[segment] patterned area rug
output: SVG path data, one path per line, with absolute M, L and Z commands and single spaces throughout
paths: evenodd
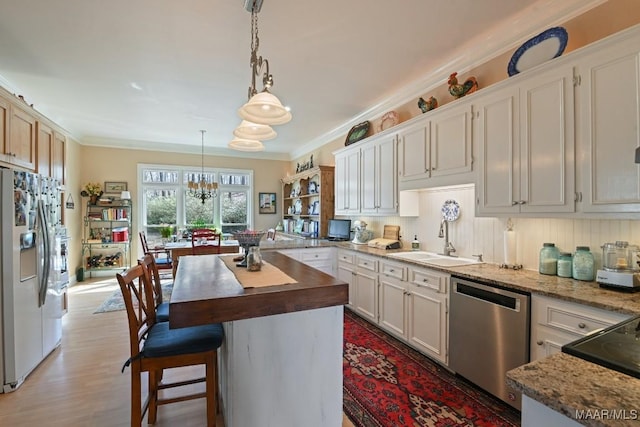
M 344 411 L 356 427 L 445 426 L 520 426 L 520 413 L 505 403 L 480 391 L 464 380 L 452 374 L 436 363 L 345 309 L 343 374 L 344 378 Z
M 121 291 L 116 281 L 114 282 L 116 289 L 94 312 L 94 314 L 101 313 L 123 310 L 125 310 L 124 302 Z M 173 283 L 174 282 L 170 281 L 162 280 L 163 297 L 163 301 L 169 301 L 171 294 Z

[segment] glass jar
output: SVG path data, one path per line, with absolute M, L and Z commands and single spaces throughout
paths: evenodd
M 588 246 L 577 246 L 573 258 L 572 277 L 577 280 L 588 281 L 594 281 L 594 258 Z
M 543 247 L 540 252 L 539 261 L 539 273 L 549 275 L 557 275 L 557 263 L 559 256 L 559 252 L 554 243 L 543 243 Z
M 260 271 L 262 264 L 262 259 L 259 246 L 250 246 L 247 256 L 247 271 Z
M 557 275 L 561 277 L 571 278 L 573 273 L 573 269 L 572 265 L 573 263 L 572 254 L 568 252 L 561 252 L 558 259 L 557 266 Z

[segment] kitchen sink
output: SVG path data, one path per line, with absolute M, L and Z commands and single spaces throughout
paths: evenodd
M 416 252 L 404 252 L 389 254 L 387 255 L 390 257 L 418 262 L 427 265 L 432 265 L 444 267 L 452 267 L 476 264 L 482 264 L 482 262 L 473 259 L 458 257 L 452 257 L 430 252 L 418 251 Z

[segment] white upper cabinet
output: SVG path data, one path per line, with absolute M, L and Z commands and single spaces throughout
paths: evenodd
M 477 143 L 480 162 L 477 186 L 477 215 L 575 212 L 575 171 L 573 77 L 573 66 L 565 65 L 524 77 L 514 78 L 514 84 L 508 84 L 474 100 L 474 110 L 477 116 Z
M 335 155 L 335 203 L 334 207 L 336 215 L 343 215 L 358 214 L 360 211 L 360 153 L 358 149 L 355 150 L 347 150 Z
M 430 118 L 430 171 L 431 177 L 445 176 L 459 174 L 471 171 L 472 167 L 472 114 L 471 103 L 466 100 L 456 100 L 460 104 L 450 109 L 435 112 Z
M 361 213 L 385 215 L 397 213 L 398 208 L 397 200 L 398 196 L 396 173 L 397 158 L 396 139 L 395 135 L 386 135 L 381 138 L 367 143 L 361 147 L 361 167 L 362 173 L 361 188 L 362 200 Z
M 423 119 L 400 131 L 398 135 L 398 147 L 399 155 L 398 168 L 399 182 L 424 179 L 430 177 L 430 157 L 429 142 L 430 134 L 429 130 L 430 122 Z
M 400 189 L 410 189 L 440 185 L 445 185 L 450 182 L 434 179 L 440 177 L 445 177 L 466 173 L 472 171 L 472 118 L 471 103 L 466 100 L 457 100 L 453 105 L 429 113 L 411 125 L 399 131 L 398 135 L 399 147 L 398 172 Z
M 395 134 L 385 133 L 367 139 L 353 146 L 335 152 L 335 195 L 335 215 L 349 215 L 365 213 L 372 215 L 383 215 L 394 214 L 398 212 L 397 165 L 397 140 Z
M 581 175 L 580 210 L 584 212 L 640 212 L 640 165 L 634 163 L 634 151 L 640 144 L 640 34 L 635 30 L 635 35 L 631 34 L 616 42 L 606 41 L 591 53 L 580 58 L 576 63 L 580 84 L 577 89 L 578 139 L 580 149 L 583 154 L 580 165 Z

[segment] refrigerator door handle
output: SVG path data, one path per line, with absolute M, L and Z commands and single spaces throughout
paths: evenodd
M 42 253 L 43 263 L 42 273 L 39 277 L 39 306 L 45 305 L 48 281 L 50 266 L 50 245 L 48 231 L 47 221 L 45 213 L 44 204 L 43 200 L 38 200 L 37 212 L 39 229 L 42 239 L 43 255 Z

